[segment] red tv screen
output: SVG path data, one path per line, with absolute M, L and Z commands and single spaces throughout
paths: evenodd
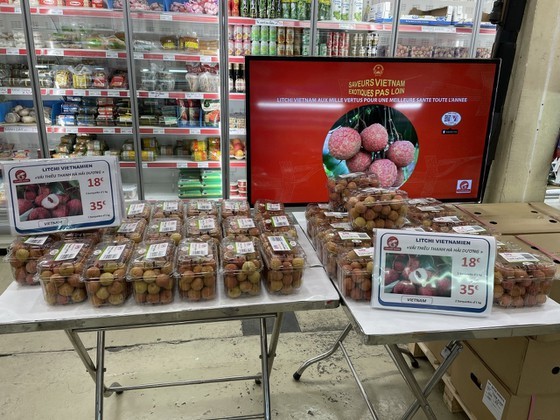
M 499 65 L 498 60 L 455 60 L 375 59 L 316 57 L 271 57 L 247 56 L 246 61 L 249 200 L 253 203 L 258 199 L 271 199 L 290 204 L 327 201 L 326 177 L 361 171 L 376 173 L 384 187 L 401 187 L 412 197 L 434 197 L 442 200 L 465 201 L 480 201 L 485 182 L 488 144 Z

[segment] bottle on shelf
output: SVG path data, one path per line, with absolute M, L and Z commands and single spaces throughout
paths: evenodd
M 229 74 L 229 92 L 236 92 L 236 88 L 235 84 L 236 76 L 235 64 L 233 62 L 231 65 L 230 63 Z
M 239 93 L 244 93 L 245 91 L 245 80 L 243 64 L 239 64 L 237 70 L 235 74 L 235 91 Z

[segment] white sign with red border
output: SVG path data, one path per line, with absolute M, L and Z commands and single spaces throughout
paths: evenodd
M 495 249 L 495 239 L 490 236 L 433 233 L 383 229 L 377 229 L 375 237 L 372 306 L 378 308 L 423 312 L 447 313 L 469 316 L 487 316 L 491 313 L 493 300 Z

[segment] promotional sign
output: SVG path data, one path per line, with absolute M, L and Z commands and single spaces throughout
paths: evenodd
M 423 312 L 433 312 L 477 316 L 486 316 L 491 313 L 493 298 L 495 251 L 495 239 L 489 236 L 424 233 L 398 230 L 378 229 L 376 233 L 375 244 L 373 280 L 372 307 Z
M 7 162 L 3 163 L 3 167 L 10 226 L 15 234 L 34 234 L 51 232 L 99 228 L 119 225 L 124 211 L 120 173 L 117 159 L 113 157 L 92 157 L 76 159 L 43 159 Z
M 413 197 L 433 197 L 441 200 L 479 201 L 484 188 L 487 150 L 499 62 L 494 60 L 464 60 L 376 59 L 316 57 L 280 57 L 248 56 L 246 60 L 249 200 L 253 203 L 257 199 L 270 199 L 292 204 L 327 201 L 326 181 L 328 176 L 364 171 L 377 173 L 382 187 L 402 187 Z

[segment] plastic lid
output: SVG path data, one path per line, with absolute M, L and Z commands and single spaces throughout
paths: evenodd
M 297 269 L 303 269 L 306 263 L 306 256 L 304 250 L 295 239 L 280 235 L 262 233 L 260 237 L 263 251 L 263 255 L 268 268 L 272 270 Z
M 154 203 L 151 217 L 152 219 L 175 218 L 183 219 L 184 215 L 184 205 L 183 201 L 179 200 L 163 200 L 161 201 L 157 201 Z
M 161 239 L 159 240 L 146 240 L 138 244 L 134 250 L 129 265 L 128 274 L 133 267 L 148 268 L 162 268 L 168 263 L 172 261 L 175 250 L 175 246 L 173 242 L 167 239 Z
M 216 202 L 211 200 L 199 199 L 195 199 L 193 200 L 189 200 L 186 205 L 186 214 L 188 217 L 195 216 L 204 216 L 209 215 L 218 216 L 218 207 Z
M 247 200 L 237 200 L 227 199 L 222 201 L 221 208 L 221 216 L 223 219 L 228 217 L 237 216 L 250 216 L 251 212 L 250 211 L 250 206 Z
M 177 249 L 175 260 L 175 270 L 177 273 L 179 265 L 184 264 L 194 264 L 211 265 L 216 266 L 217 258 L 217 249 L 214 241 L 203 241 L 188 239 L 183 239 L 180 243 Z
M 102 280 L 106 275 L 111 281 L 120 278 L 125 279 L 127 265 L 132 255 L 134 247 L 134 243 L 130 240 L 126 242 L 105 241 L 98 243 L 93 249 L 85 265 L 82 275 L 84 280 Z
M 228 273 L 237 272 L 242 272 L 249 273 L 262 270 L 263 264 L 259 250 L 260 245 L 258 240 L 254 239 L 243 241 L 224 239 L 221 246 L 222 264 L 224 271 Z
M 136 219 L 143 218 L 149 220 L 152 210 L 151 204 L 143 201 L 134 201 L 127 204 L 125 214 L 126 218 L 131 219 Z

